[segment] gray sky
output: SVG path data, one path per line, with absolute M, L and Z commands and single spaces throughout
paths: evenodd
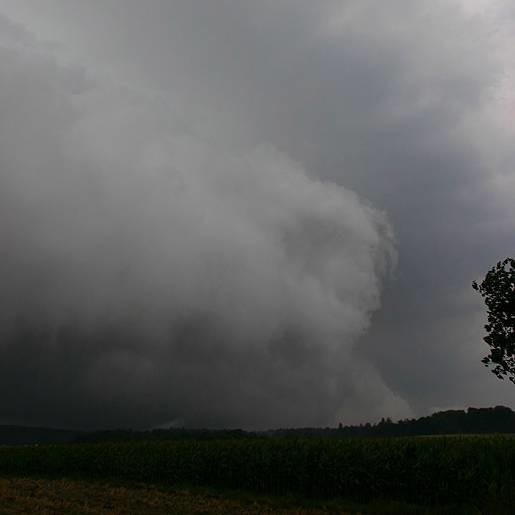
M 0 282 L 0 388 L 4 393 L 0 422 L 91 427 L 170 424 L 259 427 L 345 423 L 423 415 L 437 409 L 475 405 L 515 404 L 515 390 L 481 367 L 484 308 L 469 285 L 498 260 L 514 253 L 515 215 L 515 65 L 511 53 L 515 40 L 515 10 L 508 0 L 426 0 L 280 0 L 0 0 Z

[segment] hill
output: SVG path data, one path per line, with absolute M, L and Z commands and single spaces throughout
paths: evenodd
M 84 433 L 80 431 L 39 427 L 31 427 L 8 425 L 4 425 L 0 427 L 0 445 L 23 445 L 61 443 L 70 443 L 75 441 Z
M 407 419 L 394 422 L 389 419 L 383 419 L 377 423 L 346 426 L 319 428 L 285 428 L 256 432 L 239 430 L 217 430 L 180 428 L 158 429 L 143 431 L 124 429 L 91 432 L 39 427 L 9 426 L 0 426 L 0 445 L 24 445 L 49 443 L 140 441 L 232 439 L 248 438 L 257 436 L 268 437 L 282 437 L 286 436 L 297 437 L 351 437 L 420 436 L 465 434 L 515 434 L 515 412 L 508 407 L 498 406 L 491 408 L 475 408 L 471 407 L 466 410 L 451 410 L 438 412 L 418 419 Z
M 376 424 L 365 424 L 350 426 L 340 425 L 337 429 L 325 428 L 281 429 L 267 432 L 268 434 L 285 436 L 290 435 L 313 436 L 344 436 L 351 437 L 360 436 L 371 437 L 394 436 L 420 436 L 465 434 L 515 434 L 515 412 L 508 407 L 497 406 L 492 408 L 475 408 L 471 407 L 466 410 L 450 410 L 438 412 L 431 415 L 415 419 L 406 419 L 395 422 L 384 418 Z

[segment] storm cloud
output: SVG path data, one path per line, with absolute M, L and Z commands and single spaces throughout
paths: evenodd
M 435 407 L 506 402 L 511 393 L 480 369 L 482 310 L 469 284 L 499 257 L 512 253 L 515 227 L 511 77 L 505 53 L 512 14 L 502 1 L 485 10 L 469 2 L 287 1 L 43 1 L 3 0 L 0 44 L 0 280 L 0 385 L 4 395 L 1 421 L 91 427 L 131 425 L 141 427 L 166 424 L 255 427 L 326 424 L 426 413 Z

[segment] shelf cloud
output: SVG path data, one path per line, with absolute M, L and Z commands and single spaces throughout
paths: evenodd
M 88 427 L 180 425 L 247 428 L 330 424 L 425 414 L 434 407 L 509 402 L 513 394 L 480 369 L 482 310 L 469 285 L 497 259 L 513 252 L 515 180 L 513 71 L 509 60 L 515 16 L 508 2 L 331 0 L 319 1 L 137 0 L 0 0 L 0 386 L 6 393 L 0 412 L 0 422 Z
M 380 306 L 381 280 L 395 258 L 392 233 L 386 217 L 344 187 L 309 176 L 302 166 L 270 146 L 240 146 L 237 152 L 196 132 L 182 113 L 178 119 L 173 106 L 140 91 L 99 83 L 76 67 L 64 67 L 29 42 L 3 47 L 0 57 L 0 77 L 3 111 L 0 128 L 2 272 L 2 382 L 15 394 L 3 405 L 3 418 L 85 425 L 149 425 L 177 420 L 196 425 L 248 425 L 334 422 L 335 412 L 344 405 L 343 395 L 354 387 L 348 364 L 357 338 L 368 328 L 371 313 Z M 5 29 L 16 32 L 4 19 Z

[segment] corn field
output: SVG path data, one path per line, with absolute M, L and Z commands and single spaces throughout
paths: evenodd
M 360 501 L 375 499 L 389 499 L 428 504 L 491 502 L 515 503 L 515 438 L 495 436 L 471 437 L 400 438 L 382 439 L 262 438 L 224 440 L 77 444 L 13 447 L 0 447 L 0 474 L 4 476 L 30 476 L 117 479 L 167 485 L 194 485 L 241 489 L 273 494 L 297 494 L 317 498 L 338 497 Z

